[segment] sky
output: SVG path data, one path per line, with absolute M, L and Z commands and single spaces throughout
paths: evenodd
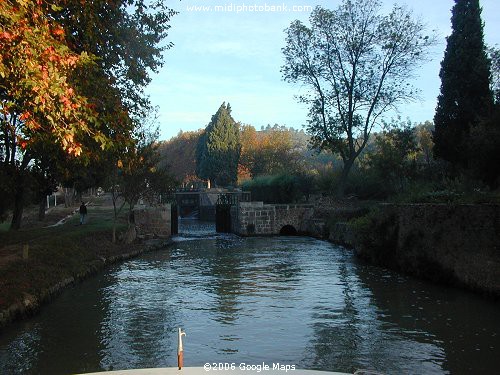
M 231 103 L 233 118 L 243 124 L 250 124 L 259 129 L 263 126 L 277 124 L 300 129 L 307 121 L 307 108 L 294 98 L 305 89 L 283 81 L 280 69 L 284 62 L 281 50 L 285 45 L 285 30 L 296 18 L 307 24 L 311 7 L 319 5 L 334 10 L 342 0 L 226 0 L 163 0 L 170 7 L 180 12 L 170 21 L 171 27 L 167 41 L 174 43 L 174 47 L 164 52 L 164 65 L 158 74 L 152 74 L 152 81 L 146 91 L 150 96 L 153 105 L 158 107 L 161 140 L 167 140 L 183 131 L 192 131 L 205 127 L 222 102 Z M 397 116 L 419 123 L 433 118 L 440 86 L 439 70 L 446 46 L 446 38 L 451 32 L 451 12 L 454 0 L 382 0 L 384 12 L 388 13 L 394 4 L 405 5 L 427 25 L 427 29 L 437 31 L 438 43 L 430 52 L 430 60 L 416 70 L 416 77 L 411 83 L 420 90 L 420 100 L 399 105 L 397 113 L 388 113 L 386 119 Z M 480 0 L 486 43 L 500 48 L 500 0 Z M 254 5 L 269 7 L 267 11 L 255 11 Z M 272 11 L 272 7 L 287 6 L 287 11 Z M 216 5 L 223 11 L 215 11 Z

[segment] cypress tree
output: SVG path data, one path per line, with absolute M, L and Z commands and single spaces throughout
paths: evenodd
M 447 39 L 447 45 L 440 72 L 441 88 L 434 120 L 435 125 L 434 140 L 434 155 L 455 165 L 466 167 L 468 163 L 467 147 L 470 128 L 487 115 L 493 103 L 493 97 L 490 87 L 490 62 L 487 56 L 484 39 L 479 0 L 456 0 L 452 12 L 452 33 Z
M 218 110 L 212 117 L 210 122 L 207 126 L 204 133 L 200 138 L 197 151 L 197 173 L 200 178 L 209 179 L 216 185 L 222 186 L 233 185 L 237 183 L 237 171 L 240 155 L 241 148 L 239 134 L 239 127 L 231 115 L 231 108 L 229 104 L 223 103 Z

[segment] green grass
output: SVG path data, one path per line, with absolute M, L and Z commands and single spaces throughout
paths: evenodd
M 43 238 L 54 237 L 60 238 L 69 236 L 72 237 L 90 233 L 97 231 L 109 231 L 110 237 L 113 224 L 113 212 L 112 208 L 106 207 L 89 207 L 89 212 L 84 225 L 79 225 L 79 214 L 75 214 L 62 225 L 51 227 L 28 228 L 15 231 L 4 230 L 0 231 L 0 244 L 5 245 L 9 245 L 19 243 L 30 243 L 35 242 Z M 122 211 L 117 223 L 117 231 L 123 230 L 127 226 L 126 221 L 126 212 Z M 3 224 L 8 230 L 10 223 L 4 224 Z
M 8 262 L 0 262 L 0 311 L 14 303 L 22 301 L 26 294 L 39 296 L 47 289 L 65 279 L 83 273 L 97 263 L 101 258 L 128 252 L 139 245 L 112 244 L 111 240 L 113 223 L 113 212 L 112 207 L 102 207 L 90 206 L 86 224 L 79 226 L 79 215 L 75 214 L 64 224 L 56 227 L 23 229 L 16 231 L 6 231 L 3 224 L 0 232 L 1 256 L 9 257 Z M 123 211 L 117 224 L 117 233 L 126 229 L 126 211 Z M 28 259 L 21 258 L 24 245 L 29 245 Z
M 2 223 L 0 223 L 0 233 L 3 232 L 7 232 L 9 230 L 10 226 L 10 222 L 6 221 Z
M 392 201 L 395 203 L 431 203 L 438 204 L 442 203 L 453 204 L 500 204 L 500 191 L 482 191 L 478 190 L 474 191 L 452 190 L 439 190 L 419 189 L 415 188 L 408 191 L 395 197 Z

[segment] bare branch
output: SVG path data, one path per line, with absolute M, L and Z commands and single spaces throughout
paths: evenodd
M 427 59 L 427 49 L 435 43 L 435 37 L 424 35 L 425 28 L 421 21 L 414 18 L 411 12 L 403 7 L 395 6 L 388 15 L 380 15 L 381 6 L 379 0 L 344 0 L 335 11 L 316 6 L 310 17 L 310 29 L 299 21 L 294 21 L 287 30 L 286 46 L 282 49 L 286 60 L 282 70 L 284 80 L 294 84 L 300 82 L 310 89 L 311 98 L 303 101 L 310 104 L 308 132 L 312 135 L 318 147 L 328 148 L 348 162 L 345 166 L 349 168 L 366 145 L 373 128 L 388 110 L 415 98 L 417 91 L 408 82 L 416 68 Z

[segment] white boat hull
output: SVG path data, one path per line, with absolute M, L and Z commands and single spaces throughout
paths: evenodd
M 310 370 L 303 370 L 299 369 L 286 371 L 282 370 L 259 370 L 261 371 L 253 370 L 242 370 L 237 367 L 233 370 L 206 370 L 202 367 L 185 367 L 180 370 L 177 368 L 160 368 L 138 369 L 124 370 L 79 374 L 82 375 L 101 375 L 104 373 L 112 375 L 225 375 L 223 374 L 232 375 L 248 375 L 252 374 L 267 375 L 348 375 L 345 373 Z

